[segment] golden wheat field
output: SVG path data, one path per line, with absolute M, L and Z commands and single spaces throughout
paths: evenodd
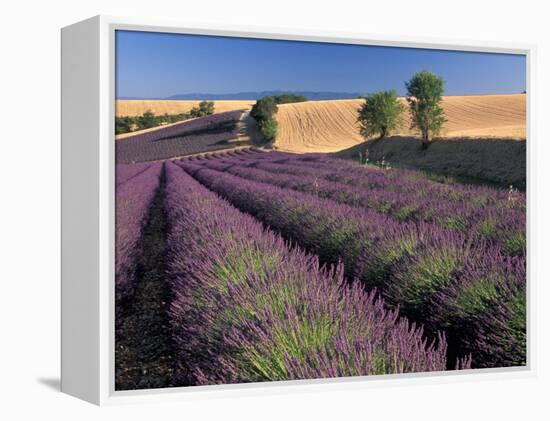
M 279 133 L 275 145 L 278 149 L 296 152 L 334 152 L 351 147 L 364 141 L 359 134 L 357 124 L 357 110 L 364 101 L 360 99 L 345 100 L 315 101 L 280 105 L 277 117 L 279 124 Z M 463 137 L 480 138 L 505 138 L 526 139 L 526 94 L 513 94 L 511 95 L 461 96 L 448 96 L 443 99 L 443 105 L 448 120 L 440 137 L 446 138 Z M 412 135 L 408 113 L 405 113 L 403 128 L 396 135 L 408 136 Z
M 168 114 L 175 114 L 188 112 L 194 107 L 198 106 L 200 100 L 116 100 L 116 116 L 139 116 L 149 110 L 157 115 Z M 215 102 L 215 112 L 222 112 L 243 109 L 250 109 L 255 102 L 254 100 L 220 100 Z

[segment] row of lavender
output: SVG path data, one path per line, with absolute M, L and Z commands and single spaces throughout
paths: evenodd
M 279 153 L 260 154 L 248 153 L 232 153 L 210 159 L 201 164 L 213 169 L 230 173 L 241 177 L 313 194 L 353 206 L 366 207 L 391 216 L 397 220 L 432 223 L 444 228 L 469 233 L 474 237 L 499 245 L 505 255 L 524 255 L 526 243 L 525 231 L 525 195 L 517 191 L 503 192 L 492 188 L 456 185 L 444 185 L 418 177 L 418 172 L 404 170 L 392 171 L 351 165 L 345 161 L 310 155 L 303 156 Z
M 471 185 L 455 182 L 451 184 L 432 181 L 426 173 L 420 171 L 403 169 L 396 171 L 383 171 L 389 167 L 377 167 L 370 165 L 359 165 L 352 161 L 335 158 L 325 154 L 298 154 L 282 152 L 274 152 L 266 153 L 258 149 L 250 149 L 245 151 L 222 153 L 209 156 L 213 159 L 223 156 L 238 156 L 243 159 L 248 158 L 260 159 L 264 162 L 285 163 L 300 165 L 300 170 L 305 171 L 312 168 L 317 170 L 316 174 L 331 179 L 349 184 L 360 185 L 374 189 L 380 188 L 400 191 L 408 194 L 413 186 L 417 195 L 422 196 L 434 196 L 454 202 L 477 201 L 481 204 L 498 202 L 505 203 L 509 198 L 508 191 L 476 185 Z M 525 209 L 525 195 L 516 191 L 516 196 L 519 201 L 523 201 L 521 208 Z
M 115 220 L 115 277 L 116 281 L 115 292 L 117 304 L 130 297 L 135 289 L 135 277 L 138 260 L 142 252 L 140 244 L 143 229 L 146 223 L 152 201 L 159 186 L 162 164 L 153 164 L 151 165 L 116 165 L 116 196 L 115 201 L 116 205 Z
M 117 163 L 132 163 L 159 160 L 228 148 L 230 146 L 229 141 L 237 137 L 238 133 L 238 122 L 244 111 L 239 110 L 213 114 L 198 118 L 122 139 L 116 140 L 116 155 Z
M 348 376 L 441 370 L 446 368 L 446 343 L 442 336 L 437 343 L 428 344 L 420 329 L 399 318 L 397 311 L 386 311 L 383 302 L 372 293 L 366 293 L 358 283 L 345 284 L 341 268 L 320 267 L 318 259 L 290 246 L 252 217 L 239 211 L 229 203 L 197 182 L 175 164 L 166 163 L 166 206 L 168 226 L 167 254 L 168 276 L 172 292 L 170 315 L 173 334 L 175 339 L 181 384 L 206 384 Z M 462 361 L 458 366 L 469 367 L 469 361 Z
M 525 263 L 524 252 L 514 256 L 506 256 L 499 245 L 457 230 L 444 229 L 436 224 L 419 221 L 402 222 L 391 216 L 383 214 L 370 208 L 354 207 L 315 195 L 253 181 L 227 173 L 228 168 L 209 169 L 209 160 L 188 160 L 179 162 L 180 166 L 202 183 L 227 199 L 238 208 L 249 213 L 312 253 L 317 254 L 322 262 L 334 264 L 343 260 L 346 276 L 361 280 L 368 290 L 376 287 L 381 290 L 387 302 L 396 307 L 413 320 L 423 323 L 432 334 L 442 329 L 449 333 L 450 356 L 472 354 L 475 367 L 490 367 L 526 364 L 525 303 Z M 486 194 L 496 207 L 502 206 L 506 199 Z M 260 162 L 269 159 L 269 154 L 256 154 L 253 159 Z

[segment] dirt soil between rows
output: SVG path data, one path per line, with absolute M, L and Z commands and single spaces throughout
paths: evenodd
M 141 248 L 143 252 L 138 267 L 135 293 L 131 298 L 117 306 L 115 320 L 115 390 L 131 390 L 182 386 L 174 383 L 175 368 L 173 354 L 172 337 L 168 318 L 169 288 L 166 282 L 166 275 L 164 261 L 164 251 L 166 240 L 166 221 L 163 207 L 165 191 L 164 174 L 161 183 L 151 208 L 149 220 L 144 229 Z

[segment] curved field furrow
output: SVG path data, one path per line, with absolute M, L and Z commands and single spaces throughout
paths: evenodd
M 296 151 L 313 151 L 325 152 L 334 151 L 350 147 L 362 141 L 356 123 L 356 111 L 360 104 L 361 100 L 338 100 L 336 101 L 321 101 L 280 105 L 279 110 L 276 117 L 279 123 L 279 133 L 275 146 L 280 149 Z
M 280 149 L 296 152 L 334 152 L 348 148 L 364 141 L 357 130 L 357 110 L 364 100 L 349 100 L 315 101 L 280 105 L 277 117 L 279 124 L 279 133 L 275 146 Z M 441 137 L 508 137 L 526 139 L 526 97 L 522 94 L 514 95 L 458 96 L 444 97 L 443 104 L 448 120 L 442 133 Z M 414 134 L 410 127 L 410 118 L 406 112 L 403 127 L 395 135 L 410 136 Z
M 157 130 L 121 139 L 115 141 L 117 163 L 131 163 L 161 160 L 199 153 L 229 148 L 237 144 L 240 131 L 239 123 L 243 114 L 242 110 L 219 113 L 176 124 Z

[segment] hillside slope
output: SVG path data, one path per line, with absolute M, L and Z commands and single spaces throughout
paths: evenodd
M 218 113 L 182 122 L 153 131 L 146 132 L 122 139 L 116 139 L 115 146 L 117 163 L 128 163 L 145 162 L 162 160 L 212 151 L 237 148 L 243 146 L 249 146 L 251 142 L 247 128 L 242 123 L 243 118 L 247 117 L 248 113 L 238 110 L 222 113 Z
M 279 149 L 296 152 L 334 152 L 352 147 L 364 141 L 359 134 L 356 121 L 358 109 L 363 102 L 360 98 L 353 100 L 339 100 L 308 102 L 280 105 L 277 119 L 280 125 L 278 138 L 274 146 Z M 443 104 L 448 120 L 440 137 L 447 138 L 459 137 L 484 138 L 507 138 L 526 139 L 526 96 L 522 94 L 512 95 L 458 96 L 444 97 Z M 395 135 L 408 136 L 415 134 L 410 129 L 409 113 L 405 113 L 403 128 Z
M 459 138 L 439 139 L 433 142 L 427 150 L 421 150 L 419 139 L 403 136 L 387 137 L 381 141 L 371 140 L 336 153 L 334 155 L 341 158 L 358 159 L 359 153 L 364 154 L 368 148 L 368 157 L 371 162 L 384 160 L 392 166 L 420 169 L 441 174 L 473 178 L 492 182 L 507 186 L 512 185 L 523 190 L 526 185 L 526 142 L 510 138 L 479 138 L 475 140 L 471 138 Z

